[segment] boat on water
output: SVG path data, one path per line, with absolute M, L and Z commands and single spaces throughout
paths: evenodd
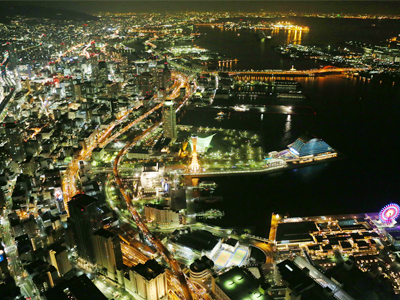
M 266 35 L 264 31 L 260 30 L 258 32 L 254 34 L 255 39 L 258 41 L 265 42 L 263 41 L 272 39 L 272 36 L 270 35 Z
M 217 115 L 218 116 L 214 119 L 218 120 L 221 120 L 225 118 L 226 114 L 224 112 L 220 111 Z
M 216 182 L 212 181 L 202 181 L 204 182 L 200 182 L 199 187 L 205 189 L 216 189 L 218 185 L 217 186 Z
M 232 108 L 236 111 L 240 111 L 242 112 L 247 111 L 250 109 L 244 105 L 237 105 Z
M 222 111 L 221 111 L 216 115 L 221 116 L 225 116 L 225 113 Z

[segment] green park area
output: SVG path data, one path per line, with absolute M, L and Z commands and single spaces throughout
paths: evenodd
M 254 132 L 248 131 L 244 131 L 233 129 L 226 129 L 211 127 L 203 127 L 179 126 L 179 138 L 185 141 L 189 141 L 188 145 L 186 149 L 187 155 L 185 158 L 188 164 L 191 162 L 192 150 L 191 136 L 197 135 L 197 147 L 198 158 L 201 168 L 210 171 L 214 171 L 232 169 L 248 169 L 261 168 L 264 164 L 264 158 L 261 139 L 259 135 Z

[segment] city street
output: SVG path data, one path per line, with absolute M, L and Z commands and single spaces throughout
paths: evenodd
M 5 246 L 5 250 L 11 274 L 16 280 L 17 285 L 21 288 L 22 293 L 28 298 L 29 297 L 33 299 L 40 299 L 40 294 L 36 287 L 33 283 L 31 278 L 27 275 L 19 258 L 15 241 L 11 234 L 10 224 L 7 217 L 2 216 L 1 221 L 3 240 Z M 6 216 L 8 211 L 6 210 Z

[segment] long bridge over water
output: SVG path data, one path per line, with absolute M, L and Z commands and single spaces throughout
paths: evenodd
M 294 76 L 292 77 L 301 76 L 315 76 L 327 74 L 348 73 L 353 73 L 367 70 L 370 68 L 365 67 L 359 68 L 361 67 L 344 67 L 326 66 L 320 69 L 300 70 L 291 69 L 289 70 L 244 70 L 226 71 L 229 75 L 234 76 Z M 213 73 L 217 71 L 215 71 L 202 72 L 205 73 Z

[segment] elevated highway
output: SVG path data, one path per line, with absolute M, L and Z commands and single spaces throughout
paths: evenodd
M 77 187 L 77 179 L 79 168 L 79 162 L 88 160 L 91 156 L 94 149 L 98 146 L 103 147 L 114 140 L 122 134 L 126 132 L 156 110 L 162 108 L 163 102 L 155 106 L 147 112 L 130 123 L 117 132 L 113 134 L 112 133 L 115 127 L 123 122 L 138 106 L 127 111 L 125 115 L 113 122 L 105 129 L 101 131 L 94 131 L 86 141 L 86 148 L 81 151 L 69 164 L 63 176 L 62 181 L 63 199 L 65 208 L 69 216 L 68 203 L 79 191 Z M 179 96 L 180 88 L 185 86 L 187 89 L 187 96 L 185 101 L 187 101 L 190 91 L 187 77 L 178 72 L 173 71 L 172 74 L 177 80 L 172 89 L 169 99 L 173 99 Z
M 181 269 L 178 263 L 167 249 L 158 238 L 154 236 L 143 221 L 136 209 L 133 205 L 132 199 L 126 191 L 118 171 L 118 166 L 122 158 L 127 152 L 129 148 L 133 146 L 137 143 L 142 139 L 155 130 L 161 123 L 156 123 L 155 125 L 145 130 L 142 134 L 138 136 L 131 142 L 127 143 L 125 147 L 119 152 L 115 159 L 113 171 L 115 179 L 119 187 L 121 193 L 134 220 L 136 224 L 143 234 L 152 244 L 163 257 L 170 266 L 174 272 L 182 288 L 184 299 L 188 300 L 192 300 L 192 296 L 186 278 Z
M 133 146 L 157 129 L 162 123 L 158 122 L 151 127 L 147 129 L 141 134 L 134 138 L 133 142 L 128 142 L 123 149 L 120 150 L 114 161 L 113 168 L 113 172 L 116 182 L 123 197 L 127 205 L 127 207 L 132 216 L 134 221 L 143 234 L 163 257 L 165 261 L 169 264 L 177 279 L 182 290 L 183 299 L 188 300 L 192 300 L 193 298 L 191 291 L 186 278 L 181 269 L 178 263 L 173 256 L 157 237 L 153 235 L 141 218 L 135 207 L 133 206 L 132 199 L 126 191 L 120 176 L 118 167 L 123 157 L 128 151 Z M 187 77 L 177 72 L 172 73 L 179 79 L 180 83 L 175 85 L 173 91 L 168 98 L 173 99 L 179 97 L 180 87 L 186 87 L 187 89 L 186 100 L 177 108 L 177 112 L 187 100 L 190 93 Z M 147 116 L 155 110 L 150 111 L 145 115 Z
M 98 146 L 105 146 L 107 144 L 158 109 L 161 108 L 163 103 L 160 103 L 119 131 L 118 133 L 111 135 L 113 129 L 125 119 L 129 115 L 131 111 L 129 111 L 121 118 L 113 122 L 104 130 L 94 132 L 87 140 L 87 145 L 70 163 L 63 177 L 62 187 L 64 196 L 65 207 L 68 213 L 68 202 L 72 197 L 78 193 L 77 183 L 77 179 L 79 168 L 79 162 L 84 161 L 90 158 L 94 149 Z M 128 149 L 152 132 L 162 124 L 160 122 L 147 129 L 141 134 L 136 137 L 132 142 L 127 143 L 123 149 L 119 152 L 114 161 L 113 168 L 114 175 L 122 195 L 127 204 L 128 209 L 138 227 L 147 239 L 152 243 L 155 248 L 164 258 L 176 275 L 182 289 L 183 299 L 188 300 L 192 300 L 193 298 L 185 276 L 180 268 L 179 264 L 168 250 L 150 231 L 142 220 L 132 203 L 131 197 L 126 193 L 119 173 L 118 166 L 123 156 L 127 153 Z M 181 87 L 186 87 L 186 96 L 184 100 L 177 109 L 177 112 L 184 104 L 188 100 L 190 93 L 190 88 L 187 77 L 181 73 L 173 71 L 172 76 L 178 79 L 172 88 L 172 91 L 168 98 L 173 100 L 179 96 Z

